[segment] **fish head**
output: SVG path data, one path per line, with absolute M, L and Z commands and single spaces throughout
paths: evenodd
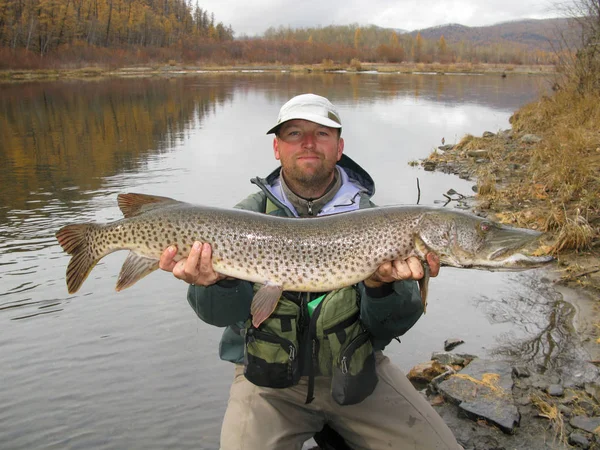
M 439 255 L 441 264 L 454 267 L 513 271 L 539 267 L 554 260 L 553 256 L 536 256 L 536 251 L 539 246 L 539 239 L 543 234 L 533 230 L 507 226 L 471 214 L 455 211 L 441 210 L 424 213 L 416 229 L 415 243 L 418 255 L 423 256 L 428 252 L 432 251 Z

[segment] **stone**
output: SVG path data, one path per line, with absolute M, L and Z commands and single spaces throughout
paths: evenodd
M 456 347 L 464 343 L 464 340 L 457 338 L 450 338 L 444 341 L 444 350 L 448 352 L 452 350 Z
M 525 134 L 525 135 L 521 137 L 520 141 L 523 143 L 528 144 L 534 144 L 539 142 L 543 139 L 542 138 L 533 134 Z
M 410 381 L 414 383 L 429 383 L 432 379 L 441 374 L 447 370 L 437 361 L 432 360 L 427 362 L 419 364 L 413 367 L 409 372 L 407 376 Z
M 573 416 L 569 421 L 570 425 L 576 428 L 581 429 L 590 433 L 594 433 L 600 435 L 600 417 Z
M 564 417 L 569 418 L 571 417 L 573 413 L 571 408 L 563 404 L 559 404 L 557 407 L 559 411 Z
M 495 137 L 495 134 L 491 132 L 487 131 L 485 131 L 484 133 L 483 131 L 482 137 L 485 138 L 490 138 Z
M 482 359 L 476 358 L 465 369 L 458 374 L 452 375 L 446 380 L 439 384 L 438 390 L 446 400 L 456 405 L 470 417 L 476 419 L 483 419 L 495 425 L 508 434 L 513 434 L 520 421 L 520 415 L 512 395 L 513 382 L 511 365 L 507 362 Z
M 573 445 L 581 448 L 586 449 L 590 448 L 591 444 L 590 440 L 583 433 L 575 431 L 569 435 L 568 442 L 571 445 Z
M 529 368 L 528 368 L 524 366 L 517 366 L 513 367 L 512 372 L 516 377 L 521 378 L 527 378 L 531 376 L 531 372 L 530 372 Z
M 459 365 L 463 367 L 477 357 L 473 355 L 462 354 L 458 354 L 447 352 L 433 352 L 430 359 L 438 361 L 441 365 Z
M 489 151 L 484 149 L 477 149 L 475 150 L 471 150 L 467 151 L 467 156 L 477 158 L 487 157 L 489 155 Z
M 551 396 L 558 397 L 562 397 L 564 394 L 564 389 L 562 385 L 558 384 L 550 384 L 546 390 L 546 392 Z
M 436 168 L 437 164 L 435 161 L 427 160 L 425 161 L 423 161 L 422 165 L 424 170 L 427 171 L 434 171 Z
M 585 392 L 594 398 L 596 402 L 600 403 L 600 385 L 596 383 L 585 383 L 584 388 L 585 388 Z

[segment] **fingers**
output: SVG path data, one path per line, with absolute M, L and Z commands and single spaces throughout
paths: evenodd
M 174 259 L 177 251 L 177 247 L 172 245 L 167 248 L 162 254 L 159 261 L 159 267 L 163 270 L 171 272 L 177 263 Z
M 366 282 L 367 286 L 373 287 L 385 283 L 389 283 L 401 280 L 418 280 L 423 278 L 425 272 L 422 261 L 417 257 L 412 256 L 405 260 L 396 260 L 382 264 L 378 269 Z M 439 257 L 435 254 L 431 252 L 426 255 L 428 265 L 430 268 L 430 276 L 434 277 L 438 275 L 440 267 Z

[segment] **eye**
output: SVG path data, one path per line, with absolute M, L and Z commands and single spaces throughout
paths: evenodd
M 481 231 L 485 233 L 489 231 L 492 227 L 492 224 L 488 222 L 482 222 L 480 225 L 480 227 Z

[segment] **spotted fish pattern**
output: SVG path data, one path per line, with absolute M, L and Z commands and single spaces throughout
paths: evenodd
M 515 259 L 516 251 L 537 237 L 540 233 L 498 225 L 480 218 L 455 211 L 423 207 L 393 207 L 375 208 L 310 219 L 283 218 L 242 210 L 197 206 L 164 197 L 130 193 L 118 195 L 118 203 L 125 219 L 105 224 L 88 223 L 67 225 L 56 233 L 57 240 L 66 252 L 72 256 L 67 268 L 66 280 L 69 293 L 77 292 L 97 262 L 106 255 L 118 250 L 131 250 L 119 274 L 116 290 L 121 291 L 157 269 L 161 254 L 170 244 L 177 247 L 176 261 L 187 257 L 195 240 L 212 245 L 214 271 L 218 273 L 264 285 L 252 302 L 253 315 L 259 323 L 271 314 L 282 291 L 324 292 L 354 284 L 369 277 L 383 262 L 417 256 L 424 260 L 427 252 L 435 251 L 442 263 L 459 267 L 519 269 L 538 266 L 552 259 L 520 255 Z M 512 249 L 506 249 L 501 260 L 489 261 L 486 245 L 498 254 L 500 247 L 485 237 L 492 228 L 496 232 L 506 230 L 513 235 Z

